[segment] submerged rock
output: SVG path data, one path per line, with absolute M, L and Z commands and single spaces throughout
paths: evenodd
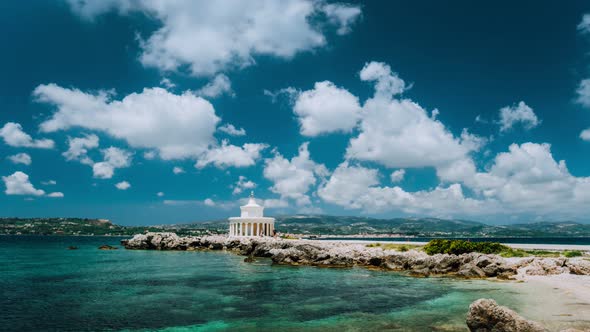
M 75 246 L 70 246 L 69 245 L 68 250 L 76 250 L 79 248 Z
M 499 305 L 493 299 L 478 299 L 470 305 L 466 322 L 470 331 L 475 332 L 542 332 L 547 330 L 537 323 L 526 319 L 522 317 L 512 310 Z
M 97 249 L 104 250 L 117 250 L 118 248 L 113 246 L 107 245 L 102 245 Z
M 244 262 L 251 263 L 255 261 L 253 257 L 254 256 L 247 256 L 244 260 Z

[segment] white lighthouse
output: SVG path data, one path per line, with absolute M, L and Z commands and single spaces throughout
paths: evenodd
M 263 212 L 264 208 L 256 203 L 253 192 L 251 192 L 249 200 L 247 204 L 240 207 L 241 211 L 241 217 L 233 217 L 229 218 L 229 236 L 274 236 L 274 225 L 275 219 L 270 217 L 264 217 Z

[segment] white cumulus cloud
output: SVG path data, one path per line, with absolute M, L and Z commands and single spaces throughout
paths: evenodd
M 93 165 L 94 163 L 87 154 L 89 150 L 99 147 L 99 137 L 93 134 L 92 134 L 74 138 L 70 137 L 68 139 L 68 150 L 63 153 L 63 156 L 68 160 L 75 160 L 79 161 L 83 164 L 89 165 Z
M 532 108 L 527 105 L 521 100 L 517 105 L 509 106 L 504 107 L 499 110 L 500 118 L 499 122 L 500 124 L 500 131 L 506 131 L 512 128 L 515 124 L 520 123 L 524 129 L 531 129 L 539 125 L 540 122 Z
M 576 102 L 587 108 L 590 108 L 590 79 L 583 79 L 579 84 L 577 90 L 576 88 L 577 99 L 576 97 Z
M 586 34 L 590 33 L 590 14 L 584 14 L 582 18 L 582 21 L 578 24 L 577 29 L 582 33 Z
M 77 127 L 104 132 L 113 137 L 125 140 L 132 147 L 137 148 L 156 149 L 162 159 L 177 159 L 197 156 L 207 150 L 208 146 L 215 142 L 213 135 L 220 120 L 215 113 L 213 106 L 207 101 L 188 92 L 179 95 L 173 94 L 161 88 L 146 88 L 140 93 L 132 93 L 119 100 L 111 100 L 111 94 L 104 92 L 93 94 L 83 92 L 77 89 L 64 88 L 54 84 L 39 85 L 33 93 L 37 101 L 54 105 L 57 109 L 51 118 L 41 123 L 40 128 L 42 132 L 52 132 Z
M 218 74 L 207 84 L 203 87 L 195 91 L 196 95 L 202 96 L 210 98 L 215 98 L 220 96 L 224 94 L 231 96 L 235 95 L 232 89 L 230 79 L 226 75 L 222 74 Z
M 155 151 L 145 151 L 143 155 L 144 159 L 148 160 L 152 160 L 156 158 L 157 154 Z
M 159 84 L 167 89 L 172 89 L 176 87 L 176 83 L 175 85 L 169 78 L 162 78 Z
M 8 157 L 7 158 L 12 162 L 16 164 L 20 164 L 29 165 L 32 163 L 32 159 L 29 154 L 25 153 L 17 153 L 19 154 L 12 155 Z
M 247 134 L 246 133 L 245 129 L 241 128 L 237 129 L 234 125 L 230 124 L 226 124 L 224 125 L 219 127 L 218 130 L 227 134 L 231 136 L 244 136 Z
M 338 166 L 328 180 L 318 190 L 318 196 L 327 202 L 341 206 L 348 209 L 360 209 L 368 213 L 403 212 L 410 214 L 415 214 L 441 216 L 448 216 L 454 214 L 462 215 L 481 212 L 481 202 L 464 196 L 461 185 L 455 184 L 445 187 L 438 186 L 434 189 L 414 192 L 407 192 L 399 186 L 390 187 L 386 186 L 379 186 L 379 170 L 353 165 L 345 162 Z
M 337 87 L 332 82 L 326 81 L 315 83 L 314 89 L 299 93 L 295 101 L 293 111 L 297 115 L 300 126 L 301 134 L 307 136 L 316 136 L 324 133 L 337 132 L 335 131 L 349 132 L 353 129 L 360 118 L 362 109 L 359 103 L 358 98 L 345 89 Z
M 324 12 L 327 16 L 330 21 L 336 26 L 338 26 L 337 33 L 340 35 L 344 35 L 350 33 L 352 30 L 352 26 L 359 18 L 362 12 L 360 8 L 356 6 L 349 5 L 337 3 L 335 4 L 328 4 L 323 7 Z
M 176 1 L 143 1 L 69 0 L 73 12 L 86 19 L 92 20 L 96 16 L 115 10 L 119 15 L 127 15 L 137 12 L 144 13 L 150 18 L 157 20 L 161 27 L 150 35 L 146 40 L 140 40 L 141 51 L 140 60 L 144 66 L 156 67 L 163 71 L 173 71 L 186 66 L 193 75 L 210 75 L 233 68 L 243 68 L 254 64 L 256 56 L 272 56 L 288 60 L 301 52 L 309 51 L 326 45 L 326 38 L 320 27 L 336 27 L 338 34 L 348 33 L 352 25 L 360 14 L 360 7 L 336 3 L 330 4 L 317 0 L 288 0 L 282 1 L 266 0 L 244 1 L 221 0 L 217 1 L 196 1 L 192 0 Z M 328 24 L 317 24 L 319 20 L 326 21 Z
M 404 179 L 405 175 L 405 169 L 401 169 L 393 172 L 392 172 L 390 176 L 391 182 L 395 183 L 400 182 Z
M 232 194 L 236 195 L 241 193 L 245 190 L 253 189 L 257 186 L 254 182 L 249 180 L 244 176 L 239 176 L 238 180 L 234 185 Z
M 65 195 L 61 192 L 52 192 L 47 195 L 48 197 L 57 198 L 63 198 L 64 196 Z
M 173 173 L 176 174 L 180 174 L 185 173 L 185 170 L 181 167 L 176 166 L 174 167 L 173 168 Z
M 126 190 L 130 188 L 131 187 L 130 183 L 126 181 L 123 181 L 116 184 L 115 185 L 116 188 L 120 190 Z
M 36 189 L 30 181 L 28 175 L 20 171 L 18 171 L 8 176 L 3 176 L 2 179 L 6 187 L 5 193 L 8 195 L 24 195 L 41 196 L 46 195 L 44 191 L 40 189 Z
M 221 146 L 209 150 L 199 157 L 199 159 L 195 165 L 196 168 L 200 169 L 212 164 L 218 168 L 237 167 L 246 167 L 254 165 L 261 155 L 261 151 L 269 146 L 265 144 L 255 143 L 245 143 L 242 147 L 228 144 L 228 141 L 224 140 Z
M 590 128 L 584 130 L 580 133 L 580 137 L 582 140 L 589 141 L 590 141 Z
M 361 81 L 375 82 L 375 93 L 376 97 L 382 97 L 388 99 L 395 95 L 401 94 L 403 92 L 407 89 L 405 81 L 399 78 L 398 74 L 393 72 L 390 66 L 382 62 L 377 62 L 373 61 L 366 64 L 359 73 Z
M 95 178 L 108 179 L 112 178 L 115 169 L 128 167 L 131 165 L 132 153 L 115 147 L 111 147 L 101 150 L 104 157 L 104 161 L 93 164 L 93 174 Z
M 263 174 L 265 178 L 273 182 L 273 186 L 269 189 L 273 192 L 280 195 L 282 200 L 293 199 L 298 206 L 302 206 L 311 204 L 311 200 L 308 194 L 310 188 L 316 184 L 318 180 L 326 176 L 329 172 L 324 165 L 316 163 L 310 158 L 310 154 L 308 148 L 308 143 L 304 143 L 299 148 L 298 155 L 289 160 L 276 151 L 273 158 L 266 159 Z
M 24 132 L 21 125 L 17 123 L 11 122 L 7 122 L 0 130 L 0 137 L 2 137 L 6 144 L 13 147 L 22 147 L 35 148 L 50 149 L 54 147 L 54 141 L 50 139 L 34 139 L 28 134 Z
M 430 116 L 419 104 L 407 99 L 395 99 L 394 96 L 403 92 L 406 88 L 405 82 L 394 73 L 387 64 L 376 62 L 370 62 L 364 66 L 360 74 L 361 80 L 375 82 L 375 95 L 363 104 L 363 115 L 359 126 L 360 130 L 357 136 L 351 138 L 346 153 L 346 158 L 367 161 L 373 161 L 392 168 L 421 167 L 438 167 L 462 159 L 472 151 L 477 149 L 483 144 L 483 140 L 463 130 L 461 137 L 455 137 L 434 115 Z

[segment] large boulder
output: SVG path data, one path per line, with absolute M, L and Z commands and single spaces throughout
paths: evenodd
M 130 240 L 121 241 L 122 245 L 124 245 L 126 249 L 141 249 L 164 250 L 186 250 L 190 247 L 194 247 L 199 246 L 199 239 L 192 237 L 179 237 L 177 234 L 169 232 L 149 232 L 145 234 L 136 234 Z
M 474 264 L 466 264 L 461 267 L 461 269 L 457 272 L 457 276 L 465 278 L 485 278 L 486 274 L 481 268 Z
M 537 323 L 526 319 L 522 317 L 512 310 L 499 305 L 493 299 L 478 299 L 470 305 L 466 322 L 471 332 L 541 332 L 547 330 Z
M 575 259 L 571 259 L 566 263 L 569 269 L 571 274 L 582 275 L 590 275 L 590 261 L 588 261 L 582 258 L 579 258 Z
M 571 270 L 566 266 L 567 260 L 566 258 L 542 258 L 536 257 L 527 264 L 521 267 L 523 273 L 527 275 L 553 275 L 558 274 L 567 273 Z
M 442 254 L 438 254 L 434 256 L 437 260 L 437 263 L 435 268 L 433 270 L 434 273 L 441 274 L 445 274 L 450 272 L 457 271 L 461 265 L 461 261 L 457 255 Z
M 122 240 L 121 243 L 126 249 L 150 249 L 148 238 L 146 234 L 136 234 L 130 239 L 126 240 Z

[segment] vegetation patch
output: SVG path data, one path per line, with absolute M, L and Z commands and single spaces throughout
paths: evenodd
M 290 235 L 286 234 L 288 235 L 280 235 L 281 240 L 282 239 L 291 240 L 297 240 L 300 238 Z
M 435 239 L 427 243 L 423 248 L 426 253 L 430 255 L 439 254 L 453 254 L 457 255 L 474 252 L 477 252 L 485 254 L 499 254 L 510 249 L 510 248 L 499 243 L 495 242 L 474 242 L 463 240 L 457 240 Z
M 394 250 L 404 252 L 413 249 L 418 249 L 416 250 L 422 249 L 422 246 L 418 245 L 407 244 L 389 243 L 372 243 L 365 246 L 368 247 L 378 247 L 382 249 L 383 250 Z
M 531 256 L 540 257 L 551 257 L 555 258 L 560 256 L 560 253 L 556 251 L 538 250 L 526 250 L 520 249 L 508 248 L 508 249 L 500 253 L 501 256 L 506 258 L 515 257 L 527 257 Z
M 569 258 L 574 257 L 579 257 L 583 256 L 583 252 L 582 252 L 578 250 L 573 250 L 569 251 L 564 251 L 564 256 Z

